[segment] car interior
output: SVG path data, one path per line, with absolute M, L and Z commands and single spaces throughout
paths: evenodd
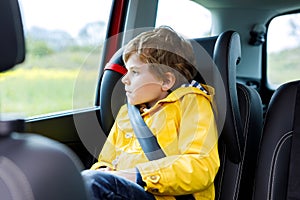
M 200 0 L 181 0 L 196 5 L 200 5 L 211 12 L 212 24 L 210 35 L 189 37 L 197 60 L 197 81 L 213 86 L 216 91 L 216 106 L 219 111 L 216 116 L 219 133 L 218 145 L 221 164 L 215 181 L 216 199 L 223 200 L 234 199 L 238 200 L 285 199 L 298 199 L 300 173 L 297 169 L 300 151 L 300 125 L 300 67 L 291 70 L 292 77 L 296 77 L 272 87 L 270 81 L 268 64 L 290 59 L 282 56 L 291 49 L 273 54 L 280 58 L 272 62 L 268 52 L 272 21 L 276 17 L 300 13 L 300 3 L 296 0 L 256 1 L 244 0 L 239 2 L 231 0 L 216 0 L 212 1 Z M 89 199 L 80 172 L 90 167 L 96 160 L 113 124 L 119 108 L 125 103 L 125 91 L 120 79 L 126 72 L 122 58 L 122 47 L 137 34 L 155 27 L 161 0 L 113 0 L 110 5 L 105 38 L 101 46 L 101 53 L 97 54 L 96 72 L 93 89 L 88 88 L 79 80 L 73 89 L 73 105 L 77 104 L 75 99 L 85 95 L 82 90 L 91 90 L 95 93 L 88 107 L 63 111 L 25 117 L 0 111 L 0 193 L 1 199 L 42 199 Z M 23 5 L 17 0 L 1 0 L 0 5 L 0 74 L 12 72 L 31 59 L 29 38 L 22 16 Z M 293 33 L 300 38 L 300 24 L 290 20 L 290 26 L 294 27 Z M 201 20 L 194 19 L 188 26 L 201 26 Z M 77 77 L 84 79 L 80 75 L 92 71 L 91 69 L 82 69 Z M 1 104 L 1 109 L 5 111 L 6 102 Z M 286 74 L 279 70 L 279 77 Z M 88 34 L 87 28 L 81 35 Z M 1 93 L 1 101 L 6 93 Z M 89 57 L 85 57 L 85 61 L 89 62 Z M 180 14 L 180 9 L 173 11 Z M 300 49 L 300 43 L 295 49 Z M 174 1 L 166 1 L 170 4 Z M 4 91 L 4 85 L 0 90 Z

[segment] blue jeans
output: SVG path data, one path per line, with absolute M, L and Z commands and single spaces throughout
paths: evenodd
M 91 200 L 148 200 L 155 200 L 154 196 L 150 193 L 147 192 L 139 185 L 119 176 L 118 176 L 100 171 L 94 170 L 86 170 L 81 173 L 86 184 Z

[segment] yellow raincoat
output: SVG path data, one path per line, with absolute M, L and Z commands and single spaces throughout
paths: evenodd
M 123 170 L 137 168 L 141 174 L 142 180 L 146 183 L 145 190 L 154 194 L 156 199 L 161 200 L 175 199 L 172 195 L 183 195 L 192 193 L 195 199 L 214 199 L 215 194 L 213 182 L 219 167 L 219 158 L 217 144 L 218 134 L 213 112 L 211 107 L 214 90 L 206 85 L 205 89 L 209 91 L 209 95 L 198 89 L 193 87 L 181 87 L 169 94 L 166 98 L 159 101 L 151 108 L 143 111 L 142 116 L 146 123 L 157 139 L 159 144 L 165 153 L 166 157 L 158 160 L 148 161 L 134 133 L 129 120 L 126 105 L 121 108 L 107 140 L 99 156 L 98 162 L 93 165 L 91 169 L 96 169 L 102 166 L 107 166 L 116 170 Z

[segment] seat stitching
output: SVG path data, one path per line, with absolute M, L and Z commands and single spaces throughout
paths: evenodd
M 248 131 L 247 131 L 249 128 L 250 115 L 250 111 L 251 103 L 249 94 L 245 88 L 238 84 L 238 86 L 239 90 L 240 88 L 243 93 L 244 98 L 245 96 L 246 104 L 246 117 L 244 125 L 244 129 L 243 133 L 246 133 L 243 135 L 247 138 L 244 139 L 247 141 Z
M 286 141 L 286 140 L 292 136 L 293 131 L 288 131 L 290 132 L 285 133 L 280 139 L 277 144 L 274 150 L 274 152 L 272 156 L 271 165 L 270 176 L 269 176 L 270 178 L 268 182 L 268 199 L 272 199 L 273 198 L 272 194 L 273 194 L 272 192 L 274 188 L 273 188 L 275 176 L 275 170 L 273 166 L 277 164 L 278 162 L 277 163 L 278 156 L 278 152 L 280 152 L 280 149 Z
M 218 185 L 219 190 L 218 195 L 218 199 L 220 199 L 221 195 L 222 186 L 221 188 L 222 184 L 224 175 L 225 167 L 225 162 L 226 158 L 225 160 L 226 156 L 226 146 L 224 146 L 224 154 L 222 155 L 223 157 L 224 162 L 223 163 L 223 169 L 221 170 L 220 183 Z
M 244 137 L 245 135 L 245 144 L 243 154 L 241 159 L 241 163 L 242 164 L 238 165 L 238 175 L 234 185 L 235 185 L 235 192 L 234 199 L 238 199 L 238 197 L 240 185 L 242 175 L 242 171 L 244 164 L 244 159 L 246 151 L 245 150 L 247 146 L 247 141 L 246 143 L 248 136 L 247 138 L 247 134 L 243 134 Z M 247 102 L 246 117 L 247 115 L 246 120 L 248 122 L 244 124 L 247 124 L 247 128 L 246 129 L 246 125 L 244 125 L 243 133 L 246 133 L 246 130 L 248 130 L 249 118 L 249 106 L 248 106 L 250 103 L 248 94 L 245 89 L 241 87 L 241 86 L 237 84 L 238 88 L 242 89 L 242 91 L 244 95 Z M 240 150 L 240 147 L 239 148 Z

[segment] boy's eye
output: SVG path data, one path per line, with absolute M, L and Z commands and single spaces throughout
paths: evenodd
M 134 74 L 137 74 L 139 72 L 135 70 L 130 71 Z

